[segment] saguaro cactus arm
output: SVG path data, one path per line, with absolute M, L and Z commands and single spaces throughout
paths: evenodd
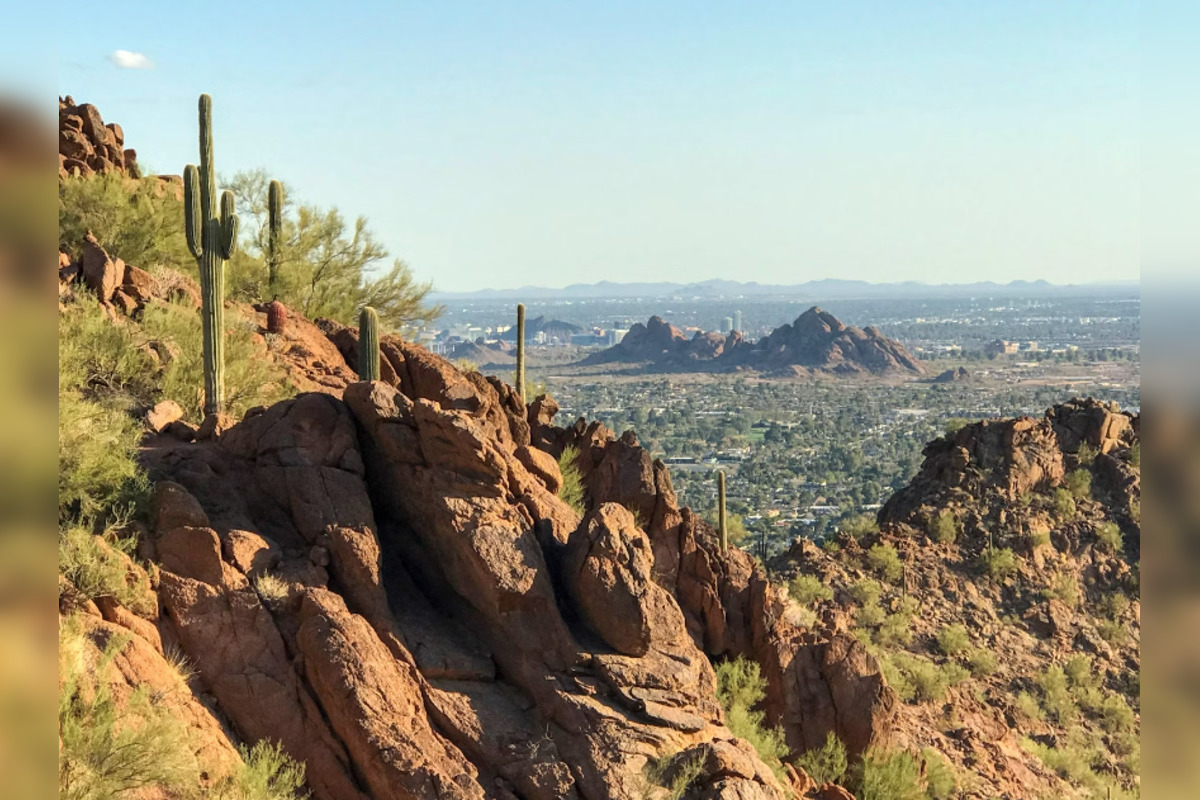
M 226 259 L 231 258 L 236 251 L 239 226 L 239 219 L 235 212 L 234 197 L 231 191 L 227 190 L 221 194 L 221 245 L 222 257 Z
M 268 194 L 268 285 L 271 292 L 275 294 L 280 263 L 280 250 L 282 223 L 283 189 L 281 182 L 277 180 L 272 180 L 269 185 Z
M 187 243 L 190 251 L 195 258 L 200 259 L 204 253 L 202 238 L 203 234 L 203 221 L 199 196 L 200 192 L 199 175 L 196 167 L 190 164 L 185 167 L 184 177 L 185 229 Z

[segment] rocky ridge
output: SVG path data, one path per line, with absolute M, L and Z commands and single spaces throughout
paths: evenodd
M 813 374 L 925 374 L 925 367 L 898 342 L 888 338 L 872 325 L 862 329 L 844 324 L 834 316 L 814 306 L 791 323 L 779 327 L 758 341 L 750 342 L 737 330 L 727 335 L 699 332 L 689 338 L 679 329 L 655 315 L 645 324 L 634 324 L 620 343 L 584 360 L 583 364 L 630 363 L 650 363 L 650 369 L 672 371 L 728 371 L 751 370 L 773 377 L 788 377 Z

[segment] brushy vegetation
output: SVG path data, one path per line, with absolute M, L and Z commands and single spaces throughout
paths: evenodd
M 1054 490 L 1051 499 L 1051 507 L 1056 518 L 1062 521 L 1067 521 L 1073 519 L 1077 513 L 1077 509 L 1074 497 L 1070 491 L 1063 487 L 1059 487 Z
M 1012 550 L 1008 548 L 987 547 L 980 553 L 980 565 L 986 575 L 993 580 L 999 582 L 1013 575 L 1017 572 L 1016 556 Z
M 1111 521 L 1106 521 L 1097 527 L 1096 532 L 1097 542 L 1101 548 L 1114 553 L 1119 553 L 1123 547 L 1123 539 L 1121 531 L 1118 525 Z
M 839 530 L 843 534 L 857 540 L 875 533 L 879 531 L 874 516 L 867 514 L 858 514 L 845 519 L 840 523 Z
M 856 770 L 855 795 L 858 800 L 924 800 L 926 794 L 920 779 L 920 768 L 917 760 L 911 753 L 899 750 L 895 751 L 867 750 Z
M 734 660 L 721 663 L 716 668 L 718 699 L 725 711 L 727 724 L 733 734 L 748 741 L 752 745 L 762 761 L 773 771 L 780 780 L 786 780 L 781 759 L 789 752 L 781 728 L 768 729 L 763 726 L 764 713 L 753 709 L 765 696 L 765 681 L 762 677 L 757 663 L 739 657 Z
M 1082 593 L 1077 578 L 1068 572 L 1059 572 L 1052 577 L 1048 586 L 1042 590 L 1043 597 L 1047 599 L 1057 599 L 1071 609 L 1077 609 L 1082 601 Z
M 1084 467 L 1091 465 L 1094 461 L 1099 452 L 1098 448 L 1086 442 L 1082 442 L 1077 451 L 1077 458 L 1079 466 Z
M 956 773 L 951 764 L 942 755 L 932 748 L 927 747 L 922 750 L 922 759 L 926 766 L 926 793 L 930 800 L 948 800 L 954 796 L 958 787 L 958 781 Z
M 998 662 L 996 656 L 991 651 L 984 648 L 975 648 L 969 654 L 967 660 L 967 666 L 972 676 L 977 677 L 985 677 L 996 672 L 998 666 Z
M 644 784 L 640 788 L 639 794 L 642 800 L 682 800 L 688 790 L 704 772 L 704 761 L 700 756 L 692 757 L 677 765 L 673 765 L 676 755 L 667 755 L 660 758 L 647 761 L 642 774 Z M 666 789 L 665 796 L 655 789 Z M 674 774 L 668 777 L 673 770 Z
M 879 657 L 881 668 L 888 682 L 905 702 L 935 702 L 941 700 L 949 687 L 956 685 L 969 677 L 970 673 L 959 664 L 949 663 L 940 666 L 924 657 L 904 651 Z
M 966 650 L 970 643 L 970 637 L 965 627 L 961 624 L 953 624 L 945 627 L 939 632 L 936 638 L 938 646 L 942 653 L 950 658 Z
M 215 781 L 208 791 L 202 791 L 201 775 L 208 770 L 196 758 L 185 722 L 169 707 L 156 700 L 145 686 L 117 698 L 108 680 L 115 670 L 112 663 L 130 639 L 113 636 L 94 663 L 88 663 L 88 646 L 78 617 L 68 616 L 60 623 L 59 642 L 60 685 L 58 715 L 61 749 L 59 760 L 59 797 L 68 800 L 120 800 L 146 791 L 183 800 L 206 798 L 217 800 L 300 800 L 305 770 L 274 744 L 263 742 L 242 751 L 243 763 L 231 773 Z
M 815 576 L 806 574 L 796 575 L 789 585 L 789 594 L 791 598 L 801 605 L 810 606 L 819 600 L 829 600 L 834 596 L 831 588 L 825 585 Z
M 887 544 L 876 544 L 870 548 L 867 554 L 867 563 L 870 569 L 888 581 L 893 583 L 899 580 L 903 574 L 903 565 L 895 548 Z
M 818 784 L 840 782 L 847 770 L 848 762 L 845 746 L 831 730 L 821 747 L 812 749 L 798 756 L 794 761 Z
M 1086 469 L 1077 469 L 1067 474 L 1065 480 L 1065 487 L 1075 500 L 1091 497 L 1092 476 L 1090 471 Z
M 119 537 L 111 530 L 102 535 L 97 535 L 78 527 L 68 527 L 60 530 L 58 547 L 59 573 L 70 581 L 82 598 L 89 599 L 112 597 L 136 613 L 153 613 L 149 582 L 145 574 L 129 569 L 131 554 L 136 543 L 131 537 Z
M 959 524 L 953 512 L 949 509 L 941 509 L 938 514 L 930 518 L 927 531 L 930 538 L 940 543 L 952 543 L 957 539 L 959 532 Z
M 578 465 L 579 450 L 569 444 L 558 458 L 558 464 L 562 478 L 562 483 L 557 496 L 582 515 L 585 511 L 583 475 Z

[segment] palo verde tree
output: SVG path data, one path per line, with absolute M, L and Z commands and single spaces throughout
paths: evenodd
M 190 164 L 184 170 L 185 229 L 188 246 L 198 264 L 202 302 L 201 314 L 203 335 L 204 413 L 209 414 L 220 413 L 224 395 L 224 262 L 237 250 L 238 220 L 234 210 L 234 196 L 228 189 L 221 194 L 219 216 L 217 212 L 217 193 L 213 159 L 212 122 L 212 100 L 207 93 L 199 97 L 199 122 L 200 168 Z

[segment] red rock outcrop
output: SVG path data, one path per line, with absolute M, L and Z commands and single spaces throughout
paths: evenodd
M 134 178 L 140 177 L 135 150 L 124 148 L 124 133 L 120 125 L 112 123 L 106 125 L 94 105 L 86 103 L 76 105 L 73 99 L 69 96 L 59 99 L 59 176 L 64 177 L 69 175 L 86 176 L 94 174 L 117 173 Z

